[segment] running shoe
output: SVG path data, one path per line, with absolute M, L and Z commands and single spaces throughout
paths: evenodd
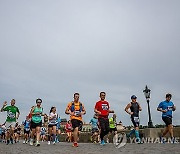
M 50 141 L 48 141 L 48 145 L 50 145 Z
M 33 146 L 33 139 L 30 139 L 30 145 Z
M 105 145 L 105 141 L 103 139 L 100 144 L 100 145 L 104 146 Z
M 40 143 L 37 141 L 35 145 L 36 146 L 40 146 Z
M 165 141 L 163 137 L 160 137 L 160 143 L 166 144 L 165 143 Z
M 23 143 L 24 144 L 27 142 L 24 140 Z
M 57 144 L 55 143 L 57 142 L 53 141 L 53 145 Z
M 90 138 L 91 143 L 93 140 L 92 135 Z
M 74 142 L 73 145 L 73 147 L 78 147 L 78 143 L 76 142 Z
M 109 139 L 107 137 L 106 143 L 109 143 Z
M 175 138 L 173 136 L 171 139 L 171 143 L 174 144 L 176 143 Z

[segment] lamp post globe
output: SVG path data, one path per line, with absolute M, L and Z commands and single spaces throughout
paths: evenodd
M 143 90 L 148 106 L 148 112 L 149 118 L 148 127 L 151 128 L 153 127 L 152 119 L 151 118 L 150 105 L 150 94 L 151 90 L 146 86 L 148 85 L 146 85 L 144 90 Z

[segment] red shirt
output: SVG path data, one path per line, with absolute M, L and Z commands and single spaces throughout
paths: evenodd
M 67 123 L 66 126 L 66 132 L 71 132 L 72 128 L 72 124 Z
M 104 117 L 104 118 L 108 118 L 109 112 L 109 103 L 107 101 L 103 101 L 99 100 L 101 101 L 96 102 L 95 109 L 96 109 L 101 112 L 101 115 L 98 116 L 99 118 Z

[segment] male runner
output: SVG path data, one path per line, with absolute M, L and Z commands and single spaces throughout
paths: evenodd
M 136 100 L 138 98 L 134 95 L 132 95 L 131 98 L 131 102 L 126 106 L 125 110 L 130 116 L 131 114 L 131 120 L 134 126 L 134 129 L 129 132 L 131 133 L 127 134 L 128 139 L 134 132 L 135 134 L 137 144 L 138 143 L 142 142 L 141 141 L 139 135 L 139 111 L 142 111 L 142 109 L 140 105 Z M 130 112 L 129 110 L 130 108 Z
M 163 139 L 162 141 L 162 137 L 163 137 L 169 132 L 170 135 L 173 142 L 174 143 L 173 131 L 172 118 L 172 112 L 176 110 L 176 108 L 173 103 L 174 102 L 170 101 L 172 97 L 172 95 L 168 93 L 167 95 L 166 93 L 166 100 L 161 102 L 158 106 L 157 108 L 157 112 L 158 111 L 162 112 L 162 119 L 166 125 L 166 127 L 162 135 L 161 140 L 164 144 L 165 143 Z
M 13 140 L 14 130 L 18 117 L 19 119 L 20 112 L 18 108 L 18 107 L 15 106 L 15 99 L 12 99 L 11 101 L 11 105 L 6 107 L 5 107 L 7 104 L 7 102 L 5 101 L 2 108 L 1 107 L 1 112 L 6 111 L 7 113 L 6 126 L 7 131 L 6 134 L 7 145 L 11 142 L 13 145 Z
M 114 113 L 114 111 L 109 109 L 110 107 L 108 101 L 105 100 L 106 94 L 105 92 L 100 92 L 100 100 L 97 102 L 96 103 L 94 110 L 94 112 L 98 115 L 98 119 L 100 130 L 100 137 L 101 141 L 100 145 L 105 145 L 104 136 L 108 134 L 109 132 L 109 118 L 108 120 L 109 113 Z
M 86 112 L 84 106 L 79 100 L 79 93 L 75 93 L 74 96 L 74 101 L 73 101 L 69 103 L 68 104 L 65 111 L 66 114 L 70 114 L 70 117 L 73 129 L 73 133 L 74 141 L 73 145 L 74 147 L 78 147 L 78 142 L 77 144 L 79 137 L 78 139 L 79 133 L 79 131 L 81 131 L 83 123 L 82 120 L 82 115 L 86 114 Z

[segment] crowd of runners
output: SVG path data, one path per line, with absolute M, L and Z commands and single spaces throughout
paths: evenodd
M 47 141 L 48 145 L 52 144 L 56 144 L 59 140 L 61 132 L 60 128 L 61 124 L 61 120 L 56 111 L 56 107 L 54 106 L 50 108 L 49 115 L 43 113 L 42 103 L 42 99 L 38 98 L 36 101 L 36 105 L 31 107 L 30 111 L 23 122 L 23 143 L 28 144 L 32 146 L 40 146 L 40 141 Z M 94 115 L 90 122 L 92 128 L 92 132 L 91 141 L 95 143 L 100 143 L 100 145 L 104 145 L 109 142 L 109 136 L 113 133 L 116 142 L 118 142 L 118 137 L 116 125 L 116 115 L 114 111 L 110 109 L 109 102 L 105 100 L 106 94 L 105 92 L 100 92 L 100 100 L 95 103 L 94 111 Z M 73 101 L 69 102 L 65 110 L 65 114 L 70 115 L 70 119 L 67 123 L 65 127 L 67 135 L 66 140 L 68 142 L 72 142 L 74 147 L 78 147 L 79 135 L 82 129 L 83 124 L 82 120 L 82 116 L 86 114 L 85 107 L 83 103 L 79 101 L 79 93 L 75 93 Z M 19 142 L 19 137 L 21 134 L 21 125 L 17 122 L 20 115 L 19 108 L 15 106 L 15 99 L 12 99 L 9 106 L 7 106 L 7 102 L 5 101 L 1 109 L 1 112 L 6 111 L 7 113 L 7 118 L 4 124 L 0 125 L 0 141 L 6 143 L 7 145 Z M 176 110 L 176 108 L 171 100 L 172 96 L 171 94 L 166 94 L 165 100 L 160 103 L 156 110 L 162 112 L 162 119 L 166 125 L 165 129 L 163 133 L 160 137 L 163 144 L 164 142 L 162 138 L 168 133 L 169 133 L 172 139 L 174 138 L 173 133 L 172 116 L 172 112 Z M 140 105 L 137 101 L 137 96 L 133 95 L 132 94 L 130 103 L 128 103 L 124 110 L 130 115 L 130 118 L 134 127 L 126 136 L 128 139 L 133 134 L 134 134 L 138 143 L 142 143 L 139 134 L 139 123 L 140 121 L 139 116 L 139 112 L 143 110 Z M 110 113 L 112 113 L 112 117 L 108 117 Z M 107 136 L 106 142 L 105 140 L 105 136 Z

